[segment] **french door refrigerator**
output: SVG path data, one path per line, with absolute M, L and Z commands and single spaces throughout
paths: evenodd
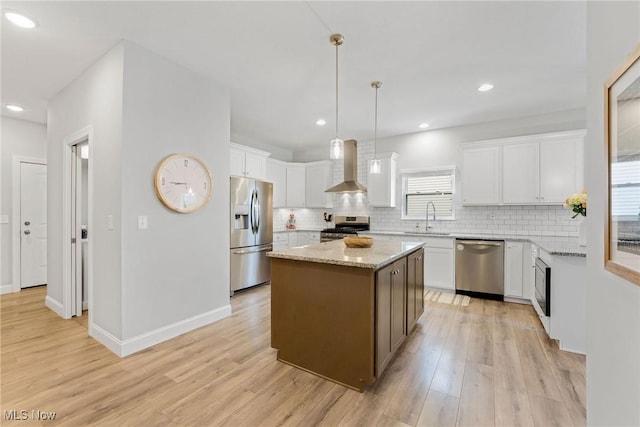
M 235 291 L 270 281 L 271 265 L 266 253 L 272 250 L 273 230 L 273 204 L 272 199 L 273 183 L 248 178 L 230 177 L 230 206 L 231 210 L 230 221 L 230 294 L 233 295 Z

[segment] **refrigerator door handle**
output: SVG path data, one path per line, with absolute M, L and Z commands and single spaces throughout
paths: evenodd
M 254 249 L 240 250 L 231 252 L 235 255 L 240 255 L 254 253 L 268 251 L 272 251 L 272 244 L 267 244 L 269 245 L 264 245 Z
M 255 207 L 256 205 L 255 220 L 255 231 L 256 235 L 259 231 L 260 225 L 260 212 L 261 210 L 259 193 L 258 190 L 255 190 L 255 196 L 256 200 Z
M 250 205 L 250 223 L 252 234 L 256 234 L 255 220 L 254 222 L 255 210 L 255 189 L 253 189 L 251 194 Z

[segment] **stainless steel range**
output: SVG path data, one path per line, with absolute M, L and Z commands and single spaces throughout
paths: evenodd
M 320 239 L 321 242 L 325 242 L 333 240 L 338 240 L 348 236 L 357 236 L 359 231 L 368 231 L 370 228 L 370 216 L 335 216 L 335 228 L 329 228 L 321 230 Z

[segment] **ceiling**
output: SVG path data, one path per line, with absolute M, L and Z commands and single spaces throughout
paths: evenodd
M 22 105 L 26 110 L 18 115 L 3 108 L 1 114 L 46 123 L 47 101 L 123 38 L 127 39 L 219 82 L 230 89 L 232 141 L 243 143 L 259 142 L 297 152 L 320 147 L 335 136 L 335 48 L 328 39 L 332 33 L 343 33 L 346 42 L 339 48 L 340 64 L 340 138 L 372 139 L 374 124 L 374 92 L 370 81 L 379 80 L 378 137 L 417 132 L 419 123 L 428 122 L 433 129 L 547 113 L 584 107 L 586 94 L 586 5 L 583 1 L 553 2 L 400 2 L 396 1 L 354 2 L 180 2 L 141 1 L 3 2 L 2 7 L 22 12 L 38 22 L 36 30 L 19 29 L 2 17 L 2 102 Z M 476 88 L 487 81 L 495 85 L 494 91 L 479 93 Z M 328 125 L 319 128 L 314 122 L 323 117 Z

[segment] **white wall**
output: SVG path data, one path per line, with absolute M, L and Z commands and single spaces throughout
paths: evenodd
M 165 326 L 229 306 L 229 140 L 230 126 L 229 93 L 218 84 L 131 43 L 127 43 L 125 51 L 124 108 L 122 179 L 122 271 L 124 310 L 123 339 L 129 339 Z M 165 156 L 178 152 L 191 153 L 202 159 L 212 171 L 214 182 L 212 199 L 204 208 L 192 214 L 181 214 L 166 209 L 155 196 L 152 177 L 158 164 Z M 137 230 L 137 215 L 148 215 L 149 229 Z
M 48 118 L 48 160 L 48 297 L 63 304 L 62 216 L 63 146 L 66 137 L 88 126 L 93 126 L 93 145 L 91 149 L 93 181 L 93 227 L 90 231 L 93 244 L 93 296 L 94 306 L 91 314 L 92 322 L 115 337 L 122 337 L 121 247 L 120 218 L 121 207 L 122 121 L 123 75 L 124 47 L 120 43 L 49 101 Z M 114 231 L 107 231 L 107 215 L 114 215 Z
M 46 129 L 45 125 L 38 123 L 1 116 L 0 121 L 1 134 L 0 141 L 1 146 L 0 157 L 0 171 L 1 187 L 0 214 L 8 216 L 8 224 L 0 224 L 0 294 L 4 290 L 10 291 L 12 284 L 12 264 L 13 260 L 12 251 L 12 235 L 19 230 L 12 230 L 12 211 L 13 183 L 12 172 L 13 156 L 22 156 L 43 159 L 47 159 Z
M 586 162 L 586 185 L 589 191 L 589 200 L 587 264 L 587 420 L 589 425 L 626 426 L 640 426 L 640 286 L 629 283 L 604 270 L 604 232 L 607 186 L 607 168 L 605 158 L 604 127 L 604 84 L 632 50 L 640 43 L 640 2 L 587 2 L 587 56 L 588 64 L 587 134 L 585 150 Z
M 93 142 L 90 153 L 93 182 L 93 209 L 89 218 L 93 275 L 89 332 L 119 355 L 128 354 L 229 314 L 229 245 L 228 222 L 229 95 L 225 89 L 201 76 L 125 40 L 115 47 L 50 102 L 49 121 L 50 171 L 49 195 L 50 219 L 49 246 L 52 277 L 48 296 L 62 302 L 61 217 L 62 145 L 65 137 L 86 126 L 93 127 Z M 180 214 L 167 210 L 156 198 L 153 186 L 154 170 L 164 157 L 175 152 L 193 153 L 205 161 L 212 171 L 214 179 L 214 195 L 206 207 L 194 214 Z M 137 215 L 148 215 L 149 229 L 137 230 Z M 108 231 L 107 219 L 112 214 L 115 228 Z

